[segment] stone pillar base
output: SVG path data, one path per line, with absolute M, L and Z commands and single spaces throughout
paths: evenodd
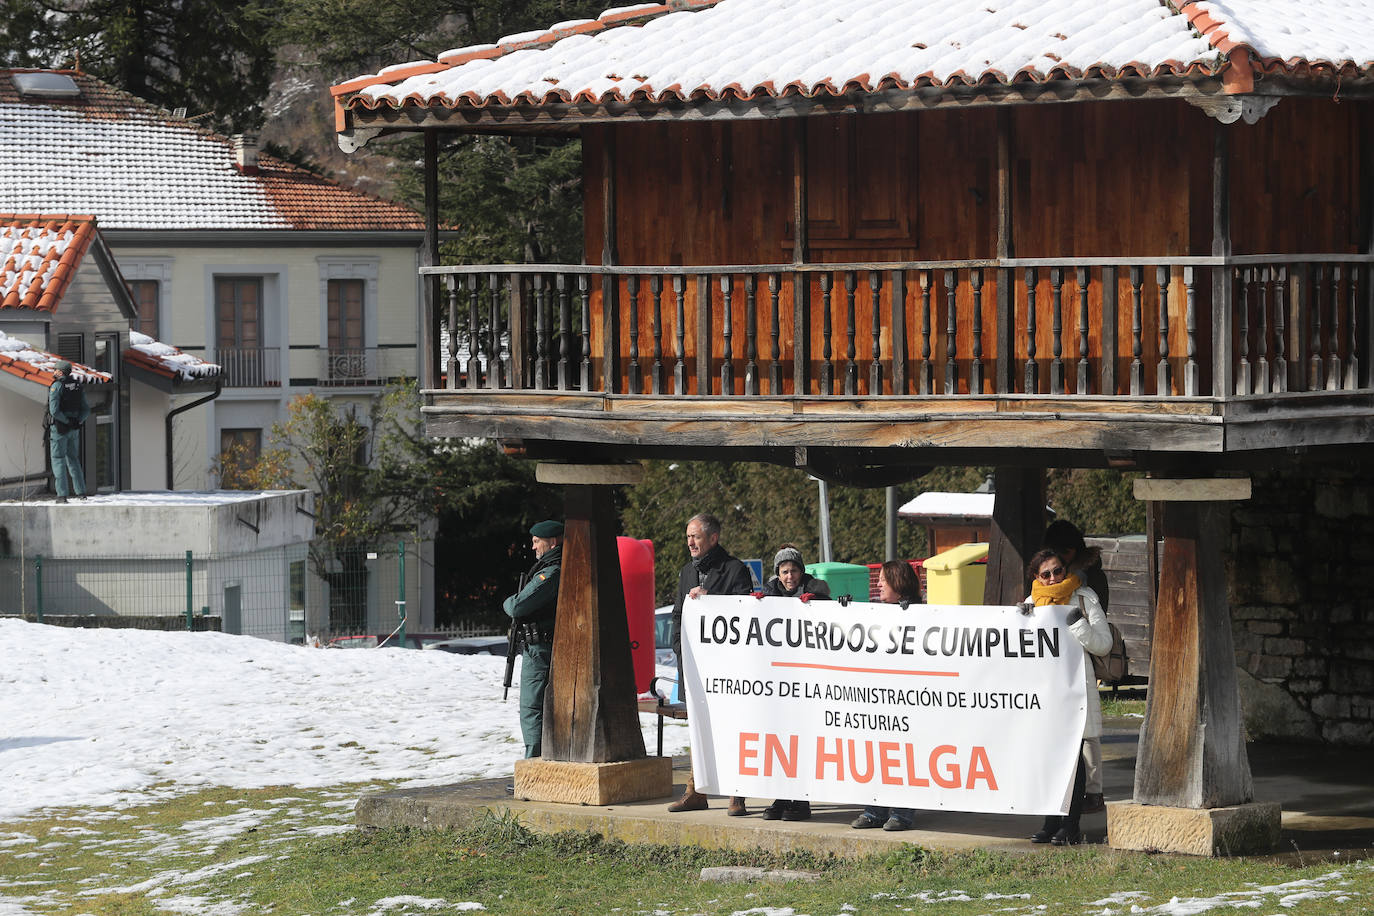
M 1181 853 L 1208 857 L 1266 853 L 1275 849 L 1279 840 L 1281 815 L 1279 803 L 1257 802 L 1234 806 L 1205 809 L 1136 804 L 1132 802 L 1112 802 L 1107 805 L 1108 845 L 1118 849 Z
M 625 761 L 598 763 L 585 763 L 534 758 L 517 760 L 514 773 L 514 795 L 520 799 L 599 806 L 671 796 L 673 786 L 671 757 L 654 757 Z

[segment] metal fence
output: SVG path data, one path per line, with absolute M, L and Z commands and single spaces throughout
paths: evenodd
M 304 544 L 226 556 L 196 555 L 71 558 L 0 556 L 0 615 L 22 615 L 40 622 L 59 617 L 67 624 L 86 618 L 94 625 L 117 625 L 120 618 L 131 626 L 146 626 L 155 618 L 188 629 L 211 629 L 293 643 L 325 643 L 337 636 L 370 633 L 417 630 L 408 618 L 406 562 L 411 562 L 412 594 L 417 559 L 402 541 L 376 550 L 360 549 L 331 557 L 317 573 Z M 204 618 L 218 618 L 218 626 L 207 626 Z M 478 635 L 467 629 L 457 635 Z

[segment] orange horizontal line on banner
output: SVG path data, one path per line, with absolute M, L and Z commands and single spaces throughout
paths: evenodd
M 960 673 L 951 671 L 930 671 L 872 668 L 806 663 L 772 662 L 772 667 L 800 668 L 861 673 L 895 674 L 940 677 L 958 677 Z

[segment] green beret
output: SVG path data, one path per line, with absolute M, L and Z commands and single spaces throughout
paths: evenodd
M 534 536 L 546 539 L 555 538 L 561 538 L 564 534 L 564 527 L 563 523 L 553 520 L 544 520 L 533 525 L 530 529 L 530 534 Z

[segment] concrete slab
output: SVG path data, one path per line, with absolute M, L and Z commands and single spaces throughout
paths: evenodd
M 1055 854 L 1057 847 L 1030 845 L 1027 837 L 1039 827 L 1040 817 L 918 811 L 915 829 L 901 833 L 849 828 L 861 805 L 813 804 L 813 819 L 803 822 L 764 821 L 760 812 L 772 799 L 749 799 L 749 817 L 727 817 L 726 800 L 713 798 L 707 811 L 668 814 L 666 798 L 604 806 L 572 805 L 524 800 L 507 793 L 510 778 L 366 794 L 358 803 L 355 820 L 360 827 L 415 826 L 441 829 L 467 826 L 484 812 L 513 813 L 529 828 L 539 832 L 593 831 L 628 842 L 672 844 L 692 843 L 711 848 L 797 850 L 847 857 L 875 854 L 907 842 L 938 850 L 994 849 L 1017 853 Z M 1309 864 L 1338 850 L 1374 850 L 1374 775 L 1365 765 L 1362 749 L 1251 744 L 1250 757 L 1258 801 L 1278 802 L 1283 808 L 1280 849 Z M 1105 794 L 1110 802 L 1130 800 L 1139 720 L 1109 720 L 1103 744 Z M 1106 813 L 1084 816 L 1083 827 L 1089 844 L 1106 843 Z M 687 774 L 687 757 L 674 759 L 674 797 L 681 793 Z

